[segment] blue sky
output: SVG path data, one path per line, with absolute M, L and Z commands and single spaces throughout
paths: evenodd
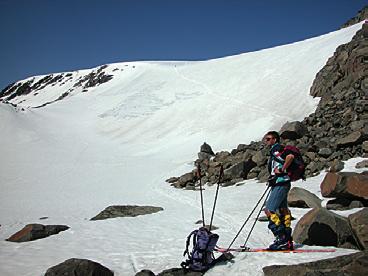
M 337 29 L 366 5 L 368 1 L 352 0 L 281 0 L 277 1 L 217 0 L 100 0 L 0 0 L 0 33 L 1 37 L 0 50 L 0 89 L 15 81 L 35 75 L 89 68 L 108 63 L 124 61 L 149 60 L 202 60 L 248 52 L 298 41 L 333 31 Z

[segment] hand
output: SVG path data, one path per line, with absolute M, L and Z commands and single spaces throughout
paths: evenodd
M 284 172 L 278 168 L 274 168 L 276 169 L 274 170 L 275 174 L 281 174 Z

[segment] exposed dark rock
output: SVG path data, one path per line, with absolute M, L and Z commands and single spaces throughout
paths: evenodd
M 332 246 L 346 248 L 353 248 L 357 249 L 359 246 L 356 242 L 355 238 L 350 226 L 349 221 L 345 218 L 323 208 L 315 208 L 310 211 L 299 220 L 294 230 L 293 235 L 294 240 L 299 243 L 309 245 L 328 246 Z
M 155 276 L 155 275 L 152 271 L 148 270 L 143 270 L 135 274 L 135 276 Z
M 182 268 L 172 268 L 163 271 L 160 273 L 156 275 L 159 276 L 183 276 L 181 275 L 190 276 L 199 276 L 204 275 L 204 273 L 198 272 L 188 271 Z
M 341 160 L 337 159 L 334 159 L 331 163 L 331 165 L 329 171 L 330 172 L 334 173 L 339 172 L 344 169 L 344 164 Z
M 327 173 L 324 179 L 321 184 L 321 190 L 322 196 L 327 197 L 334 197 L 352 199 L 363 199 L 368 200 L 368 175 L 350 172 L 341 172 L 339 173 Z
M 300 275 L 311 276 L 332 275 L 336 276 L 359 275 L 368 275 L 368 251 L 364 251 L 352 254 L 340 256 L 312 262 L 293 265 L 277 265 L 267 266 L 263 268 L 264 276 L 283 276 Z
M 353 200 L 346 198 L 342 197 L 338 197 L 338 198 L 331 200 L 328 201 L 326 205 L 326 208 L 330 210 L 348 210 L 354 208 L 364 207 L 364 203 L 368 203 L 368 201 L 364 201 Z
M 290 207 L 307 208 L 317 208 L 321 207 L 321 200 L 317 196 L 306 190 L 298 187 L 293 187 L 290 191 L 288 197 L 288 204 Z
M 344 24 L 340 27 L 340 29 L 348 27 L 358 23 L 368 18 L 368 6 L 366 6 L 361 10 L 360 10 L 356 16 L 349 20 Z
M 365 208 L 360 211 L 356 213 L 349 215 L 348 219 L 355 235 L 361 247 L 361 249 L 367 250 L 368 248 L 368 208 Z
M 31 241 L 48 237 L 48 236 L 57 234 L 62 231 L 69 229 L 69 227 L 64 225 L 52 225 L 32 224 L 28 224 L 22 229 L 7 239 L 7 241 L 16 242 L 24 242 Z
M 140 215 L 144 215 L 151 214 L 164 210 L 163 209 L 162 207 L 146 206 L 136 206 L 127 205 L 125 206 L 110 206 L 91 219 L 92 220 L 102 220 L 111 218 L 122 217 L 135 217 Z
M 357 163 L 355 167 L 359 169 L 364 168 L 368 168 L 368 160 L 364 160 L 362 161 L 358 163 Z
M 114 274 L 112 271 L 98 263 L 90 260 L 84 259 L 79 259 L 73 258 L 65 261 L 59 264 L 48 269 L 45 276 L 75 276 L 79 275 L 82 276 L 113 276 Z
M 296 122 L 288 122 L 282 126 L 281 130 L 280 131 L 280 136 L 284 139 L 286 139 L 295 140 L 304 136 L 308 131 L 307 127 L 302 123 L 298 121 L 294 121 Z
M 356 131 L 354 132 L 353 132 L 344 137 L 340 138 L 337 142 L 337 148 L 341 148 L 351 146 L 358 145 L 362 143 L 363 141 L 363 135 L 360 131 Z
M 206 153 L 212 156 L 214 156 L 215 155 L 211 147 L 211 146 L 204 142 L 204 143 L 200 148 L 200 152 Z

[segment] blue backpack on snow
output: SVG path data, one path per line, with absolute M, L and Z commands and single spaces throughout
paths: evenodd
M 217 234 L 212 233 L 204 227 L 198 229 L 191 232 L 187 238 L 186 245 L 186 249 L 184 252 L 183 256 L 188 255 L 188 259 L 184 262 L 181 263 L 181 265 L 184 269 L 188 269 L 194 271 L 204 272 L 213 266 L 215 259 L 213 253 L 219 238 Z M 191 237 L 193 241 L 193 248 L 191 252 L 188 251 L 190 243 Z

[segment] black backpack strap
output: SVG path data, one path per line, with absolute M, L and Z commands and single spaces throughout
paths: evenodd
M 194 246 L 196 235 L 198 230 L 195 230 L 191 232 L 188 236 L 186 242 L 186 248 L 183 254 L 183 256 L 187 255 L 187 253 L 189 257 L 191 257 L 188 250 L 190 243 L 191 236 L 193 236 L 193 248 L 195 245 Z

